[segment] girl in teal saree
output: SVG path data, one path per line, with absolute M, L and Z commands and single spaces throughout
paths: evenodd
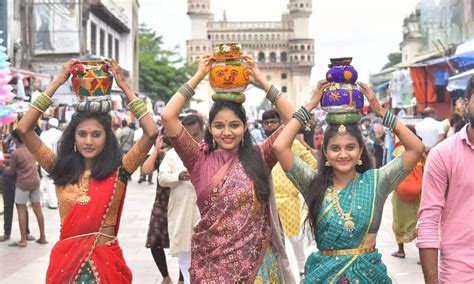
M 305 283 L 391 283 L 386 269 L 376 248 L 376 235 L 380 226 L 384 202 L 389 194 L 407 175 L 414 167 L 424 151 L 422 142 L 392 114 L 382 108 L 371 89 L 364 84 L 360 85 L 371 106 L 372 110 L 390 122 L 386 125 L 396 133 L 405 147 L 406 152 L 380 169 L 372 169 L 370 159 L 365 148 L 360 129 L 357 123 L 329 124 L 325 132 L 322 148 L 322 159 L 319 163 L 319 169 L 315 172 L 290 151 L 292 142 L 305 120 L 303 114 L 312 110 L 319 104 L 324 90 L 329 84 L 324 80 L 319 82 L 314 94 L 309 103 L 295 114 L 274 143 L 273 148 L 280 163 L 290 179 L 301 192 L 308 206 L 308 219 L 313 230 L 319 251 L 313 253 L 308 257 L 305 267 Z

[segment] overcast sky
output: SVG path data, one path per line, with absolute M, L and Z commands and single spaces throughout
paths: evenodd
M 352 64 L 358 71 L 361 80 L 367 81 L 369 74 L 378 72 L 387 61 L 387 54 L 399 51 L 399 44 L 402 39 L 402 28 L 403 18 L 411 13 L 416 6 L 417 0 L 329 0 L 313 0 L 313 11 L 310 21 L 310 36 L 315 39 L 315 65 L 312 72 L 312 80 L 313 84 L 325 75 L 329 58 L 350 56 L 354 58 Z M 140 0 L 139 22 L 145 23 L 159 34 L 163 35 L 164 42 L 167 47 L 180 46 L 181 53 L 185 56 L 185 41 L 190 38 L 191 23 L 187 13 L 187 0 Z M 222 19 L 223 10 L 226 11 L 228 21 L 279 21 L 284 10 L 289 0 L 241 0 L 237 1 L 211 0 L 211 8 L 216 20 Z

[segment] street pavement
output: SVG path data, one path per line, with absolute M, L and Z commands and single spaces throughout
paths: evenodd
M 145 246 L 145 242 L 152 205 L 155 197 L 155 185 L 149 185 L 145 182 L 141 184 L 136 183 L 138 176 L 135 175 L 129 185 L 123 212 L 118 239 L 123 250 L 125 259 L 133 274 L 133 283 L 161 283 L 161 276 L 154 262 L 150 252 Z M 8 247 L 8 242 L 0 243 L 0 283 L 5 284 L 32 283 L 44 283 L 46 271 L 48 264 L 50 251 L 59 237 L 59 214 L 57 210 L 53 210 L 43 207 L 46 223 L 46 233 L 49 244 L 41 245 L 34 242 L 28 242 L 27 248 Z M 383 218 L 377 240 L 377 246 L 383 257 L 383 261 L 388 268 L 388 272 L 394 283 L 424 283 L 420 265 L 417 264 L 418 258 L 418 252 L 413 242 L 405 246 L 406 258 L 402 259 L 390 256 L 397 248 L 391 228 L 392 212 L 390 196 L 385 205 Z M 179 273 L 177 260 L 167 254 L 169 274 L 176 284 Z M 30 229 L 35 237 L 39 236 L 37 225 L 32 209 L 29 207 L 30 219 Z M 12 233 L 12 240 L 19 240 L 19 231 L 16 212 L 15 211 Z M 291 246 L 286 246 L 289 255 L 292 268 L 296 272 L 296 263 L 291 250 Z M 314 245 L 307 248 L 306 253 L 307 255 L 316 249 Z M 1 221 L 0 234 L 3 234 L 3 215 Z M 3 210 L 3 199 L 0 198 L 0 210 Z

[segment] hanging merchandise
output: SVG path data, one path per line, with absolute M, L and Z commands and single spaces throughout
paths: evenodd
M 398 70 L 392 73 L 392 77 L 389 85 L 390 93 L 392 100 L 392 108 L 405 108 L 411 106 L 411 101 L 413 97 L 413 93 L 412 82 L 409 71 L 406 69 L 402 70 Z
M 26 97 L 25 89 L 23 80 L 24 78 L 23 74 L 19 72 L 17 74 L 17 90 L 16 97 L 19 99 L 25 99 Z
M 9 104 L 13 100 L 14 94 L 12 93 L 13 87 L 8 84 L 12 78 L 9 68 L 10 64 L 7 60 L 8 60 L 8 56 L 6 53 L 7 49 L 3 45 L 3 39 L 0 39 L 0 125 L 4 125 L 15 121 L 17 116 L 14 108 L 4 104 Z M 1 30 L 0 34 L 3 33 Z

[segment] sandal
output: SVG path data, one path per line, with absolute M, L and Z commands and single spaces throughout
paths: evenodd
M 7 245 L 10 247 L 19 247 L 23 248 L 27 246 L 26 244 L 21 244 L 17 242 L 13 242 Z
M 45 239 L 41 240 L 43 239 L 37 239 L 35 242 L 39 244 L 48 244 L 48 241 Z
M 4 242 L 10 240 L 10 236 L 8 235 L 3 235 L 1 236 L 0 237 L 0 242 Z
M 402 253 L 398 251 L 395 252 L 391 254 L 394 258 L 395 257 L 404 259 L 405 257 L 405 253 Z

